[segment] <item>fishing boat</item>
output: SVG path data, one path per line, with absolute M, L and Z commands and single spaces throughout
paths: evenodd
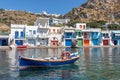
M 25 45 L 20 45 L 16 47 L 19 49 L 26 49 L 28 47 Z
M 78 54 L 73 53 L 71 54 L 70 52 L 66 51 L 64 53 L 63 51 L 60 58 L 55 57 L 53 58 L 54 57 L 50 58 L 52 57 L 46 58 L 32 58 L 22 57 L 22 55 L 19 59 L 19 65 L 20 69 L 22 69 L 30 67 L 57 67 L 71 64 L 78 60 L 80 57 Z

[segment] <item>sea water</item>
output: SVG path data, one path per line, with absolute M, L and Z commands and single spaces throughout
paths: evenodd
M 91 48 L 88 47 L 84 48 L 49 48 L 31 49 L 20 49 L 14 50 L 16 49 L 10 50 L 0 50 L 0 80 L 120 80 L 120 48 L 118 47 L 103 47 L 95 48 L 97 47 Z M 19 70 L 19 56 L 32 57 L 30 58 L 43 57 L 41 58 L 50 57 L 60 57 L 63 50 L 70 51 L 71 53 L 78 52 L 79 52 L 80 58 L 79 60 L 74 63 L 76 64 L 72 64 L 68 66 L 59 67 L 55 68 L 34 68 L 23 70 Z

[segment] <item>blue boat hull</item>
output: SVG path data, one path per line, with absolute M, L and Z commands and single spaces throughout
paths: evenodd
M 22 67 L 55 67 L 62 66 L 74 63 L 75 61 L 79 59 L 79 56 L 72 59 L 64 60 L 62 60 L 48 61 L 46 60 L 42 61 L 44 60 L 38 60 L 27 58 L 25 58 L 21 57 L 19 62 L 19 66 Z

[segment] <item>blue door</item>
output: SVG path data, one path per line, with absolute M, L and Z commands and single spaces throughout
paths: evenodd
M 65 45 L 68 46 L 72 46 L 72 40 L 65 40 Z
M 92 40 L 93 44 L 94 45 L 98 45 L 98 39 L 94 39 Z
M 24 33 L 25 32 L 21 31 L 21 38 L 24 38 Z
M 23 45 L 23 40 L 17 40 L 14 42 L 18 45 Z
M 15 31 L 15 38 L 18 38 L 19 36 L 19 32 L 17 31 Z

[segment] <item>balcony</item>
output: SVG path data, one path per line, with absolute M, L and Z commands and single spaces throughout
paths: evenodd
M 16 36 L 15 39 L 25 39 L 25 36 Z
M 89 39 L 90 37 L 90 35 L 85 35 L 84 37 L 85 39 Z
M 98 39 L 100 37 L 97 35 L 92 35 L 92 37 L 90 38 L 94 39 Z
M 83 38 L 83 35 L 77 35 L 76 38 Z
M 76 38 L 76 36 L 64 36 L 64 38 Z
M 26 38 L 37 38 L 37 35 L 26 35 Z
M 47 34 L 38 34 L 38 38 L 49 38 L 49 35 Z

